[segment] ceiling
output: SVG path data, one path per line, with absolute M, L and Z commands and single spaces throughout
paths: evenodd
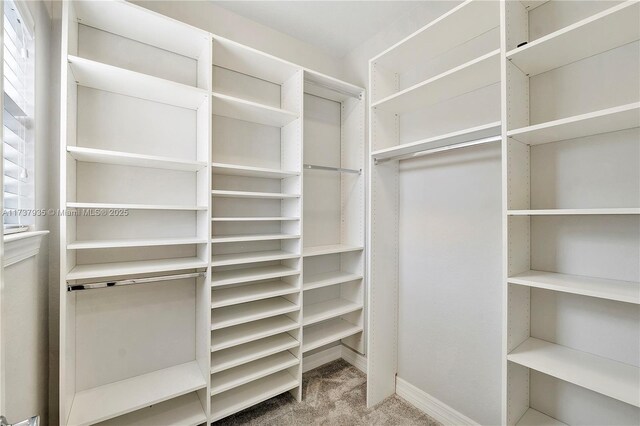
M 217 5 L 240 15 L 320 48 L 337 57 L 342 57 L 356 47 L 379 32 L 383 28 L 411 11 L 418 4 L 414 1 L 365 1 L 212 1 Z

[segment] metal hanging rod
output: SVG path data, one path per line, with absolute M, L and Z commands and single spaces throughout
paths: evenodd
M 303 167 L 305 169 L 314 170 L 333 171 L 345 173 L 360 174 L 361 174 L 361 169 L 353 169 L 343 168 L 324 166 L 314 165 L 308 164 L 304 164 Z
M 362 93 L 355 94 L 344 90 L 338 89 L 329 85 L 321 83 L 311 80 L 305 79 L 304 82 L 310 84 L 330 90 L 335 92 L 340 93 L 353 98 L 361 100 L 362 98 Z
M 497 142 L 502 140 L 502 136 L 494 136 L 486 138 L 471 141 L 450 145 L 418 151 L 414 153 L 406 154 L 380 159 L 374 159 L 374 164 L 376 165 L 390 161 L 396 161 L 419 157 L 436 153 L 448 151 L 463 148 L 484 144 L 488 143 Z
M 70 291 L 89 290 L 110 287 L 122 286 L 155 282 L 167 281 L 180 279 L 205 277 L 203 276 L 207 275 L 203 272 L 198 272 L 194 273 L 187 273 L 152 277 L 136 278 L 122 280 L 101 282 L 72 285 L 67 284 L 67 290 Z

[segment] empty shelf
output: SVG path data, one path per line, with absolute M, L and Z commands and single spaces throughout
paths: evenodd
M 426 150 L 473 141 L 486 138 L 500 136 L 501 130 L 501 122 L 495 122 L 484 125 L 438 136 L 375 151 L 371 154 L 374 159 L 383 160 L 406 155 Z
M 212 194 L 214 197 L 229 198 L 243 198 L 266 199 L 279 199 L 296 198 L 300 198 L 299 194 L 272 193 L 268 192 L 261 192 L 239 191 L 216 190 L 212 190 Z
M 529 145 L 535 145 L 611 132 L 640 127 L 640 103 L 633 103 L 552 121 L 517 129 L 507 132 L 507 136 Z
M 308 274 L 304 276 L 304 282 L 303 287 L 304 291 L 348 282 L 363 279 L 362 275 L 339 271 L 332 271 L 330 272 L 315 274 Z
M 213 114 L 230 118 L 276 127 L 282 127 L 290 123 L 298 118 L 298 114 L 278 108 L 273 107 L 213 92 Z
M 74 280 L 106 277 L 110 277 L 148 273 L 174 271 L 204 268 L 208 267 L 208 262 L 196 257 L 149 260 L 95 264 L 76 265 L 67 275 L 66 280 Z
M 286 369 L 299 364 L 301 362 L 294 355 L 287 351 L 283 351 L 278 353 L 262 358 L 247 363 L 212 375 L 211 394 L 212 396 L 229 390 L 253 381 Z
M 538 411 L 531 408 L 529 408 L 516 424 L 516 426 L 567 426 L 566 424 L 561 422 Z
M 362 326 L 352 324 L 340 318 L 336 318 L 329 321 L 307 327 L 304 328 L 303 343 L 303 352 L 307 352 L 330 343 L 334 342 L 358 333 L 364 330 Z
M 300 274 L 300 271 L 296 269 L 281 265 L 275 265 L 273 266 L 259 267 L 230 270 L 218 272 L 214 271 L 212 274 L 212 287 L 223 286 L 233 284 L 242 283 L 260 280 L 264 280 Z
M 211 315 L 211 330 L 216 330 L 280 315 L 299 310 L 299 306 L 282 297 L 274 297 L 266 299 L 213 309 Z
M 279 221 L 296 221 L 301 220 L 297 217 L 282 217 L 278 216 L 268 217 L 260 217 L 254 216 L 256 217 L 213 217 L 212 220 L 214 222 L 257 222 L 274 221 L 272 222 Z
M 212 163 L 212 173 L 216 174 L 238 176 L 253 177 L 275 179 L 280 179 L 300 175 L 300 172 L 289 171 L 285 171 L 277 169 L 247 166 L 218 163 Z
M 299 323 L 284 315 L 269 318 L 224 329 L 213 332 L 211 351 L 214 352 L 243 344 L 299 328 Z
M 303 256 L 306 257 L 333 254 L 355 251 L 359 251 L 363 250 L 363 246 L 355 246 L 343 244 L 337 244 L 333 245 L 327 245 L 321 246 L 305 247 L 303 250 Z
M 158 425 L 169 426 L 197 426 L 206 422 L 207 417 L 202 407 L 202 405 L 196 393 L 191 393 L 156 404 L 113 419 L 108 421 L 99 423 L 98 426 L 154 426 Z
M 281 371 L 272 375 L 262 378 L 250 383 L 212 397 L 212 416 L 211 421 L 215 421 L 223 418 L 249 407 L 297 387 L 299 386 L 299 381 L 287 371 Z
M 592 209 L 586 208 L 588 209 L 545 209 L 523 210 L 509 210 L 507 215 L 516 216 L 546 216 L 569 215 L 635 215 L 640 214 L 640 208 L 598 208 Z
M 540 271 L 531 270 L 508 278 L 509 283 L 581 295 L 625 302 L 631 303 L 640 304 L 640 282 L 634 282 L 597 278 Z
M 306 326 L 330 319 L 362 309 L 362 305 L 345 299 L 338 298 L 322 302 L 308 305 L 305 305 L 303 311 L 303 324 Z
M 278 240 L 295 239 L 300 238 L 300 235 L 290 234 L 253 234 L 251 235 L 239 235 L 217 236 L 212 237 L 211 243 L 229 243 L 240 242 L 261 241 Z
M 143 247 L 154 246 L 184 245 L 199 244 L 207 244 L 209 240 L 195 237 L 183 238 L 168 237 L 170 238 L 140 239 L 101 240 L 78 241 L 67 243 L 67 249 L 72 250 L 94 249 L 105 248 Z
M 280 296 L 299 292 L 299 289 L 293 284 L 280 281 L 267 281 L 258 283 L 219 289 L 212 292 L 212 308 L 219 308 L 227 306 Z
M 496 83 L 500 81 L 500 50 L 498 49 L 489 53 L 399 92 L 372 104 L 372 108 L 399 114 L 420 109 L 436 103 L 462 95 Z
M 74 79 L 82 86 L 133 97 L 195 110 L 206 101 L 209 95 L 205 90 L 152 76 L 101 63 L 87 59 L 69 55 L 68 60 Z
M 208 167 L 205 162 L 178 160 L 167 157 L 155 156 L 114 151 L 74 146 L 68 146 L 67 150 L 72 157 L 78 161 L 85 162 L 129 166 L 184 171 L 197 171 Z
M 67 202 L 67 208 L 88 209 L 95 209 L 99 210 L 110 209 L 133 210 L 179 210 L 192 211 L 207 210 L 207 206 L 179 205 L 166 205 L 144 204 L 109 203 Z
M 297 347 L 301 344 L 297 340 L 287 333 L 279 334 L 223 350 L 211 353 L 211 374 L 215 373 L 247 363 L 273 354 Z
M 640 375 L 638 367 L 616 361 L 530 337 L 507 356 L 508 360 L 543 373 L 591 390 L 635 406 L 640 406 Z
M 153 405 L 206 387 L 206 382 L 197 363 L 194 361 L 108 384 L 75 393 L 67 424 L 76 425 L 89 425 Z
M 226 254 L 214 254 L 212 257 L 212 267 L 244 264 L 251 263 L 289 259 L 301 257 L 299 256 L 301 255 L 281 250 L 269 250 L 271 251 L 249 252 Z
M 507 53 L 507 58 L 527 75 L 532 76 L 575 62 L 640 39 L 640 27 L 638 23 L 638 17 L 640 13 L 640 6 L 637 2 L 632 0 L 618 5 L 549 34 L 519 48 L 513 49 Z

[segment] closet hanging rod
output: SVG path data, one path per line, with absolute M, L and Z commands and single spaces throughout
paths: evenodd
M 67 289 L 69 292 L 73 291 L 97 289 L 101 288 L 130 285 L 173 280 L 191 278 L 198 278 L 206 276 L 205 272 L 197 272 L 193 273 L 190 273 L 167 275 L 152 277 L 134 278 L 121 280 L 100 282 L 71 285 L 67 284 Z
M 357 174 L 361 174 L 361 169 L 353 169 L 333 167 L 308 164 L 304 164 L 303 167 L 304 169 L 313 170 L 333 171 L 347 173 Z
M 374 164 L 376 165 L 390 161 L 396 161 L 419 157 L 427 155 L 451 150 L 474 146 L 488 143 L 497 142 L 502 140 L 502 136 L 493 136 L 491 137 L 450 145 L 422 150 L 412 153 L 399 155 L 381 159 L 374 159 Z
M 329 85 L 310 80 L 306 79 L 303 82 L 333 91 L 357 99 L 361 100 L 362 98 L 362 93 L 355 94 L 344 90 L 338 89 Z

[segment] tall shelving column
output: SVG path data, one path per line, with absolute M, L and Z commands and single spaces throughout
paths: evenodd
M 301 401 L 302 283 L 302 108 L 303 68 L 215 35 L 213 41 L 212 211 L 211 368 L 211 404 L 210 421 L 216 421 L 288 390 L 297 400 Z
M 640 300 L 640 274 L 638 263 L 640 255 L 640 176 L 638 160 L 640 153 L 640 3 L 636 1 L 613 2 L 569 2 L 553 1 L 503 2 L 505 60 L 503 117 L 505 138 L 503 170 L 505 194 L 505 354 L 504 423 L 508 425 L 550 424 L 637 424 L 640 420 L 640 321 L 638 315 Z
M 60 210 L 67 212 L 60 217 L 60 423 L 69 425 L 155 423 L 160 417 L 163 424 L 198 424 L 207 422 L 209 357 L 208 329 L 210 300 L 209 253 L 209 158 L 211 39 L 207 33 L 123 1 L 64 1 L 61 58 Z

